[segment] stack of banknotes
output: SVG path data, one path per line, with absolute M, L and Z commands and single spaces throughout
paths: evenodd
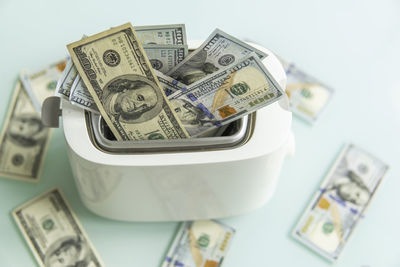
M 81 40 L 67 45 L 71 57 L 56 87 L 56 94 L 68 100 L 73 104 L 92 112 L 99 112 L 117 140 L 140 140 L 171 139 L 195 137 L 227 124 L 278 100 L 285 94 L 261 61 L 267 54 L 218 29 L 214 31 L 200 47 L 188 54 L 185 25 L 148 26 L 134 27 L 128 23 L 88 37 L 84 36 Z
M 41 109 L 44 99 L 55 94 L 90 112 L 100 113 L 118 140 L 131 140 L 197 137 L 278 100 L 285 93 L 260 61 L 268 55 L 229 35 L 218 29 L 214 31 L 200 47 L 188 54 L 185 26 L 181 24 L 133 27 L 129 23 L 67 45 L 71 56 L 36 72 L 22 71 L 15 87 L 0 138 L 0 176 L 38 183 L 52 131 L 43 125 L 40 119 Z M 366 210 L 389 168 L 385 163 L 360 147 L 351 144 L 346 145 L 298 222 L 292 234 L 295 239 L 331 261 L 337 260 L 358 223 L 364 218 Z M 60 189 L 55 187 L 13 210 L 13 216 L 22 234 L 40 266 L 105 266 Z M 235 235 L 233 228 L 215 220 L 182 222 L 162 263 L 161 267 L 174 266 L 221 266 Z M 292 111 L 310 123 L 314 123 L 333 95 L 333 90 L 290 63 L 281 60 L 288 77 L 286 92 L 290 99 Z

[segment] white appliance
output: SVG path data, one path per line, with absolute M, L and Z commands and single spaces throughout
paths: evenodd
M 107 139 L 107 130 L 99 116 L 91 115 L 63 100 L 62 105 L 63 127 L 73 174 L 81 199 L 87 208 L 97 214 L 111 219 L 131 221 L 180 221 L 227 217 L 242 214 L 263 206 L 273 196 L 284 158 L 294 153 L 294 139 L 291 129 L 292 114 L 288 108 L 288 100 L 286 97 L 232 124 L 229 136 L 173 140 L 133 141 L 118 142 Z M 255 44 L 250 44 L 268 54 L 263 63 L 283 89 L 286 85 L 286 75 L 280 62 L 272 52 Z M 190 41 L 189 46 L 193 48 L 199 47 L 202 41 Z

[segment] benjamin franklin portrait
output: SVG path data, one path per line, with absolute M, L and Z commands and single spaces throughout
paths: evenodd
M 84 267 L 89 266 L 93 256 L 89 246 L 83 237 L 73 236 L 67 236 L 61 238 L 57 240 L 51 244 L 46 252 L 44 259 L 45 266 L 54 267 Z
M 120 76 L 110 81 L 105 87 L 103 91 L 103 96 L 101 100 L 104 108 L 108 115 L 113 116 L 118 121 L 132 124 L 139 123 L 150 120 L 156 116 L 161 112 L 164 102 L 161 90 L 158 87 L 155 83 L 142 76 L 131 74 L 133 75 L 126 75 Z

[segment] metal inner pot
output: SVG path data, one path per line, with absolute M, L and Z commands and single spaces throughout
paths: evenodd
M 120 154 L 155 153 L 159 153 L 197 151 L 208 151 L 226 149 L 232 149 L 240 146 L 246 143 L 251 137 L 256 119 L 256 112 L 250 114 L 242 118 L 232 122 L 226 126 L 217 131 L 216 136 L 182 139 L 152 140 L 126 141 L 117 141 L 115 137 L 103 119 L 100 114 L 95 114 L 85 111 L 86 122 L 89 135 L 92 142 L 95 147 L 100 150 L 107 153 Z

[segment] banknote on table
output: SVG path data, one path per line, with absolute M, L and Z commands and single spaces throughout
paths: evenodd
M 67 62 L 66 60 L 62 60 L 62 61 L 55 63 L 40 71 L 32 74 L 25 71 L 20 73 L 20 79 L 28 94 L 31 98 L 34 106 L 40 115 L 41 112 L 41 106 L 43 102 L 46 98 L 55 94 L 55 90 L 57 85 L 57 82 L 61 76 L 63 71 L 66 66 Z
M 70 97 L 69 99 L 72 104 L 89 111 L 95 113 L 99 113 L 97 106 L 94 101 L 79 75 L 78 75 L 72 87 Z M 161 86 L 164 90 L 164 92 L 168 98 L 171 97 L 174 92 L 180 91 L 185 89 L 186 85 L 183 84 L 166 75 L 154 69 L 154 71 L 159 81 Z M 185 115 L 186 113 L 181 110 L 181 101 L 174 101 L 170 103 L 175 111 L 181 120 L 186 118 L 193 114 L 189 112 Z M 201 135 L 195 137 L 203 137 L 214 136 L 218 132 L 223 132 L 224 127 L 220 127 L 217 129 L 209 129 L 209 131 L 201 132 Z M 188 127 L 189 131 L 193 125 L 189 125 Z
M 171 24 L 169 25 L 161 25 L 139 26 L 135 26 L 134 29 L 136 31 L 138 38 L 143 45 L 149 45 L 153 44 L 160 45 L 187 45 L 186 33 L 185 24 Z
M 331 99 L 335 90 L 325 85 L 313 77 L 301 70 L 294 64 L 281 59 L 281 61 L 286 72 L 287 78 L 287 83 L 286 92 L 288 96 L 292 112 L 312 125 L 316 121 Z
M 0 139 L 0 175 L 4 177 L 13 178 L 33 182 L 38 182 L 51 135 L 51 130 L 43 126 L 41 119 L 30 98 L 19 80 L 14 90 L 14 94 L 10 104 L 7 117 L 3 123 L 3 127 Z
M 157 70 L 163 73 L 166 73 L 174 67 L 184 60 L 188 52 L 188 47 L 184 45 L 145 45 L 143 47 L 149 59 L 153 69 Z
M 250 53 L 250 54 L 226 68 L 212 74 L 188 86 L 186 90 L 182 90 L 169 96 L 170 101 L 190 136 L 195 137 L 205 131 L 227 124 L 256 110 L 272 103 L 280 99 L 284 94 L 284 92 L 277 83 L 261 61 L 256 53 Z
M 85 109 L 91 112 L 98 113 L 99 113 L 98 107 L 97 106 L 93 98 L 88 90 L 86 86 L 83 82 L 81 76 L 77 75 L 71 87 L 71 91 L 70 93 L 69 100 L 72 104 L 84 109 Z
M 105 266 L 101 260 L 78 219 L 70 207 L 62 193 L 58 188 L 54 188 L 38 196 L 17 208 L 13 212 L 14 219 L 37 261 L 40 266 L 86 266 L 90 267 L 99 266 Z
M 235 230 L 231 227 L 223 224 L 214 220 L 203 220 L 201 221 L 190 221 L 182 223 L 168 252 L 166 257 L 163 262 L 162 267 L 171 267 L 175 266 L 190 267 L 220 267 L 228 251 L 235 233 Z
M 179 64 L 167 73 L 167 75 L 187 85 L 199 80 L 212 73 L 221 70 L 231 64 L 235 64 L 239 60 L 254 51 L 261 59 L 265 58 L 267 54 L 224 32 L 218 29 L 216 29 L 199 48 L 191 53 Z
M 352 144 L 349 144 L 344 148 L 309 205 L 306 209 L 296 226 L 292 234 L 294 238 L 324 257 L 331 261 L 337 260 L 360 220 L 364 217 L 366 210 L 380 185 L 384 176 L 388 169 L 387 165 L 377 158 L 359 147 Z
M 119 140 L 142 140 L 188 138 L 188 134 L 172 109 L 152 69 L 149 61 L 130 23 L 127 23 L 68 45 L 68 49 L 72 59 L 83 81 L 93 98 L 103 118 L 115 136 Z
M 78 73 L 71 59 L 69 59 L 65 68 L 61 76 L 57 82 L 56 88 L 55 91 L 55 95 L 56 95 L 68 100 L 70 95 L 71 88 L 76 77 L 77 77 Z

